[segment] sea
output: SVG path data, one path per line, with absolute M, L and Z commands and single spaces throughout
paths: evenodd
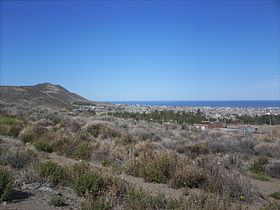
M 111 101 L 111 103 L 120 104 L 135 105 L 156 106 L 168 106 L 189 107 L 227 107 L 246 108 L 259 108 L 276 107 L 280 107 L 280 100 L 228 100 L 224 101 L 220 100 L 214 101 L 204 101 L 200 100 L 202 101 Z

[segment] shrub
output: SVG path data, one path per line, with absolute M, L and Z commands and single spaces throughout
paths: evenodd
M 254 161 L 250 169 L 251 172 L 260 174 L 264 174 L 265 173 L 265 169 L 267 162 L 268 164 L 268 159 L 265 157 L 260 157 Z
M 90 195 L 87 195 L 85 200 L 81 202 L 81 210 L 107 210 L 112 209 L 112 205 L 110 204 L 106 198 L 100 197 L 93 197 L 89 194 Z
M 126 209 L 165 209 L 166 207 L 167 200 L 163 194 L 160 194 L 153 196 L 144 191 L 142 188 L 129 187 L 124 195 L 124 202 Z
M 55 185 L 62 184 L 63 184 L 67 181 L 68 177 L 64 168 L 55 163 L 48 161 L 44 162 L 41 162 L 36 165 L 35 164 L 35 169 L 37 172 L 40 178 L 44 181 L 50 182 Z
M 64 197 L 59 195 L 57 196 L 52 197 L 49 203 L 49 205 L 57 207 L 64 206 L 66 206 L 66 202 Z
M 125 134 L 123 135 L 122 136 L 120 142 L 122 145 L 128 145 L 136 142 L 136 141 L 133 136 L 132 134 Z
M 34 145 L 37 150 L 51 153 L 53 152 L 53 148 L 48 141 L 44 140 L 45 139 L 41 139 L 35 142 L 35 145 Z
M 16 137 L 18 136 L 20 132 L 23 127 L 23 124 L 21 120 L 17 118 L 13 117 L 4 116 L 0 116 L 0 134 L 2 135 L 6 135 Z
M 275 159 L 270 161 L 269 162 L 267 165 L 265 169 L 266 172 L 269 176 L 274 177 L 280 179 L 280 160 Z
M 27 165 L 36 160 L 36 155 L 33 151 L 29 150 L 18 150 L 14 151 L 8 150 L 10 151 L 4 152 L 0 155 L 0 163 L 11 166 L 12 168 L 19 169 L 25 168 Z
M 78 159 L 86 160 L 90 159 L 92 151 L 92 149 L 89 143 L 83 142 L 84 143 L 80 143 L 75 149 L 73 153 L 73 158 Z
M 268 176 L 262 173 L 261 174 L 259 173 L 251 173 L 250 176 L 255 179 L 262 181 L 269 181 L 270 179 Z
M 37 124 L 32 124 L 34 125 L 30 125 L 23 129 L 19 134 L 19 138 L 25 143 L 29 142 L 33 142 L 39 139 L 43 134 L 47 132 L 47 129 Z
M 90 125 L 87 129 L 88 132 L 93 136 L 97 138 L 101 132 L 101 130 L 105 127 L 101 124 L 92 124 L 94 125 Z
M 144 173 L 144 179 L 147 181 L 161 183 L 166 183 L 167 181 L 171 176 L 171 167 L 172 167 L 169 161 L 169 157 L 167 155 L 163 155 L 161 156 L 160 156 L 147 163 Z
M 72 176 L 70 177 L 72 181 L 74 181 L 80 177 L 80 176 L 84 174 L 90 170 L 89 164 L 88 164 L 84 162 L 80 162 L 75 164 L 69 168 L 69 174 Z
M 101 192 L 105 187 L 105 181 L 103 177 L 99 173 L 92 171 L 88 171 L 77 178 L 74 184 L 74 189 L 79 195 L 84 196 L 88 193 L 95 197 L 99 194 L 101 193 Z
M 268 196 L 271 197 L 272 197 L 272 198 L 280 200 L 280 191 L 272 193 Z
M 4 168 L 2 167 L 0 167 L 0 201 L 3 201 L 10 200 L 12 196 L 14 185 L 14 180 L 12 174 Z
M 201 166 L 206 174 L 206 180 L 204 186 L 205 189 L 212 193 L 217 193 L 221 195 L 228 195 L 232 200 L 251 201 L 254 197 L 252 190 L 251 192 L 252 187 L 249 178 L 239 172 L 239 170 L 235 169 L 230 170 L 226 169 L 220 160 L 211 156 L 207 156 L 202 158 L 198 161 L 199 166 Z
M 126 172 L 131 175 L 142 177 L 147 181 L 152 182 L 163 183 L 167 183 L 168 179 L 170 179 L 171 175 L 174 171 L 176 166 L 176 157 L 168 154 L 166 153 L 157 153 L 149 152 L 144 154 L 143 154 L 136 160 L 127 164 L 125 168 Z
M 257 144 L 254 148 L 254 150 L 258 153 L 256 154 L 261 155 L 273 158 L 280 158 L 280 144 L 272 143 L 259 143 L 261 144 Z
M 185 166 L 185 167 L 181 169 L 177 169 L 172 176 L 172 177 L 169 182 L 169 184 L 171 187 L 176 189 L 184 187 L 195 188 L 202 186 L 206 179 L 206 175 L 205 174 L 202 170 L 197 167 L 196 168 L 193 166 Z

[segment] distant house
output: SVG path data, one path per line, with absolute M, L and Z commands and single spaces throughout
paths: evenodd
M 247 134 L 257 133 L 257 128 L 253 127 L 247 127 L 243 129 L 243 131 L 246 135 Z

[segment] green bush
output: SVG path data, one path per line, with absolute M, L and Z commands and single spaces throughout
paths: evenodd
M 13 197 L 12 196 L 14 185 L 14 179 L 11 173 L 4 168 L 2 167 L 0 167 L 0 201 L 4 201 L 9 200 Z
M 48 141 L 44 140 L 45 139 L 41 139 L 37 141 L 36 141 L 34 145 L 37 150 L 51 153 L 53 152 L 53 148 Z
M 79 195 L 84 196 L 87 194 L 85 193 L 89 193 L 94 197 L 95 197 L 99 194 L 100 194 L 102 190 L 106 187 L 106 183 L 104 179 L 101 174 L 98 173 L 93 171 L 89 171 L 79 176 L 74 183 L 74 189 Z
M 167 209 L 167 204 L 168 202 L 164 195 L 162 194 L 155 195 L 153 196 L 149 194 L 141 188 L 129 187 L 124 195 L 123 201 L 124 199 L 124 205 L 126 208 L 127 209 Z
M 262 181 L 269 181 L 270 179 L 268 176 L 262 173 L 251 173 L 250 176 L 255 179 Z
M 89 143 L 83 142 L 84 143 L 80 143 L 75 149 L 73 154 L 73 158 L 77 159 L 88 160 L 90 159 L 92 151 L 92 149 Z
M 65 169 L 57 164 L 49 161 L 45 161 L 47 162 L 42 162 L 38 163 L 35 167 L 37 172 L 38 172 L 40 178 L 41 178 L 45 181 L 53 183 L 54 185 L 63 184 L 68 180 L 68 177 Z
M 23 127 L 23 124 L 21 120 L 17 118 L 13 117 L 4 116 L 0 116 L 0 134 L 2 135 L 6 135 L 16 137 L 18 136 L 20 132 Z
M 279 200 L 280 200 L 280 191 L 272 193 L 268 196 Z
M 49 203 L 49 205 L 57 207 L 64 206 L 66 206 L 66 202 L 63 196 L 54 196 L 56 197 L 52 197 Z
M 158 154 L 156 153 L 149 152 L 146 154 L 141 155 L 138 159 L 133 162 L 128 163 L 125 168 L 125 171 L 129 174 L 134 176 L 143 177 L 146 181 L 160 183 L 167 183 L 168 179 L 170 179 L 172 175 L 174 172 L 176 165 L 176 159 L 174 156 L 166 154 L 167 153 L 160 153 Z
M 254 161 L 250 169 L 251 172 L 256 173 L 265 173 L 265 168 L 268 162 L 268 159 L 265 157 L 260 157 Z

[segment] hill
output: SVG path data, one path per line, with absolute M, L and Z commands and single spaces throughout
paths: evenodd
M 36 108 L 41 107 L 46 108 L 59 109 L 69 107 L 72 103 L 77 102 L 84 102 L 89 103 L 90 101 L 76 94 L 69 91 L 61 86 L 48 83 L 44 83 L 31 86 L 0 86 L 0 107 L 1 109 L 13 107 L 18 107 L 18 109 L 26 109 L 29 107 Z

